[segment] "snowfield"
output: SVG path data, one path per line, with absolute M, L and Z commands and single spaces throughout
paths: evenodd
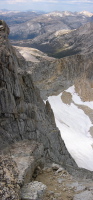
M 61 98 L 62 94 L 61 92 L 58 96 L 52 96 L 48 97 L 48 100 L 54 113 L 55 119 L 56 124 L 59 129 L 61 133 L 61 135 L 69 152 L 72 156 L 76 162 L 78 166 L 89 170 L 93 171 L 93 146 L 92 148 L 93 143 L 93 139 L 89 132 L 90 129 L 93 125 L 89 117 L 89 116 L 86 115 L 82 109 L 78 108 L 78 105 L 85 105 L 92 109 L 93 109 L 93 102 L 83 102 L 75 91 L 74 85 L 65 91 L 71 93 L 72 97 L 72 101 L 70 105 L 68 104 L 63 103 Z

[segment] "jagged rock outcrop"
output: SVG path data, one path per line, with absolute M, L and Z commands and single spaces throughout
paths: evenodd
M 15 50 L 11 46 L 7 38 L 7 32 L 8 28 L 6 24 L 2 21 L 0 21 L 1 25 L 0 34 L 1 38 L 0 59 L 0 144 L 1 142 L 0 148 L 2 149 L 8 145 L 20 140 L 27 139 L 32 140 L 32 139 L 37 141 L 43 143 L 44 147 L 44 152 L 46 156 L 51 160 L 62 163 L 66 164 L 66 163 L 77 166 L 67 151 L 64 143 L 61 138 L 60 133 L 56 127 L 52 116 L 53 114 L 51 110 L 48 105 L 46 107 L 40 96 L 38 89 L 33 84 L 30 72 L 25 71 L 20 68 L 20 63 L 18 59 L 15 54 Z M 25 59 L 23 64 L 26 64 Z
M 6 200 L 8 198 L 15 200 L 19 200 L 21 197 L 21 189 L 23 186 L 23 185 L 28 183 L 32 181 L 32 177 L 35 169 L 39 166 L 43 167 L 44 163 L 44 148 L 43 144 L 37 143 L 39 142 L 24 140 L 20 140 L 22 141 L 17 142 L 9 147 L 4 148 L 1 156 L 0 157 L 0 197 L 2 200 Z
M 20 199 L 20 186 L 24 185 L 25 182 L 29 182 L 31 178 L 33 172 L 38 163 L 47 162 L 49 161 L 59 163 L 62 165 L 75 175 L 80 175 L 91 178 L 93 177 L 92 173 L 85 170 L 79 170 L 76 164 L 73 159 L 68 152 L 62 139 L 61 138 L 60 133 L 56 127 L 52 110 L 48 101 L 45 105 L 40 96 L 39 91 L 34 85 L 32 79 L 30 70 L 27 70 L 28 67 L 26 62 L 21 55 L 19 60 L 16 54 L 15 49 L 9 44 L 8 38 L 9 30 L 5 22 L 0 21 L 0 138 L 1 160 L 1 180 L 2 186 L 1 190 L 2 192 L 1 196 L 4 200 L 8 198 L 16 199 Z M 72 80 L 75 72 L 68 69 L 69 65 L 65 70 L 72 74 Z M 62 71 L 62 65 L 59 65 L 58 70 L 58 74 L 60 75 Z M 48 73 L 43 72 L 48 78 L 49 71 Z M 86 69 L 89 76 L 90 74 L 87 67 Z M 80 70 L 82 70 L 82 65 L 80 65 Z M 54 73 L 53 71 L 50 73 Z M 80 73 L 80 71 L 77 72 Z M 62 73 L 65 74 L 65 72 Z
M 67 150 L 62 140 L 59 132 L 55 125 L 53 114 L 49 105 L 45 106 L 40 96 L 38 89 L 34 85 L 32 81 L 31 74 L 21 69 L 18 58 L 16 56 L 15 51 L 11 46 L 8 40 L 8 36 L 9 30 L 5 22 L 0 21 L 0 132 L 1 166 L 1 199 L 4 200 L 8 198 L 16 200 L 20 198 L 20 188 L 19 186 L 24 184 L 25 180 L 29 182 L 33 172 L 34 172 L 35 168 L 38 164 L 38 162 L 41 162 L 41 158 L 44 158 L 58 162 L 63 163 L 67 162 L 73 166 L 76 165 Z M 16 141 L 24 141 L 24 139 L 33 140 L 39 141 L 39 142 L 43 143 L 43 147 L 35 143 L 33 149 L 33 144 L 28 142 L 28 143 L 24 142 L 18 145 Z M 33 159 L 31 155 L 33 150 L 35 154 Z M 15 142 L 15 147 L 9 147 Z M 38 146 L 38 153 L 36 153 L 36 150 Z M 25 59 L 23 64 L 26 64 Z M 6 151 L 4 149 L 7 147 Z

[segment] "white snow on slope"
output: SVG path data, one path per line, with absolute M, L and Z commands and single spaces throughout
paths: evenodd
M 50 103 L 54 113 L 56 124 L 59 129 L 61 133 L 61 135 L 69 152 L 75 160 L 79 167 L 85 168 L 90 170 L 93 171 L 93 149 L 91 145 L 93 144 L 93 139 L 90 134 L 89 131 L 90 127 L 93 126 L 89 118 L 84 112 L 83 110 L 78 108 L 74 103 L 72 103 L 69 105 L 62 102 L 61 97 L 62 93 L 57 96 L 50 96 L 48 99 L 49 103 Z M 66 91 L 71 93 L 73 96 L 73 100 L 78 104 L 85 105 L 85 102 L 82 102 L 81 100 L 75 92 L 74 85 L 67 90 Z M 93 102 L 87 102 L 87 105 L 93 109 Z
M 88 17 L 92 17 L 93 15 L 93 13 L 87 11 L 83 11 L 78 13 L 78 14 L 84 15 Z
M 53 16 L 56 17 L 57 16 L 61 17 L 68 16 L 74 16 L 75 14 L 71 12 L 67 11 L 60 12 L 56 11 L 54 12 L 49 13 L 44 15 L 49 17 Z

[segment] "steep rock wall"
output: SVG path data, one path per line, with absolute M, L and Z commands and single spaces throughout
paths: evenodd
M 1 43 L 0 52 L 0 142 L 0 146 L 1 150 L 7 146 L 17 141 L 27 139 L 32 140 L 32 139 L 37 141 L 43 143 L 44 147 L 44 151 L 45 157 L 51 160 L 65 165 L 66 164 L 77 167 L 75 163 L 69 154 L 61 138 L 60 133 L 56 127 L 53 114 L 50 106 L 47 102 L 46 107 L 42 100 L 40 96 L 39 91 L 34 85 L 31 76 L 30 72 L 26 72 L 26 71 L 21 69 L 20 62 L 16 56 L 15 51 L 11 46 L 9 42 L 7 37 L 9 32 L 7 25 L 2 21 L 0 21 L 0 45 Z M 24 59 L 24 65 L 26 64 Z
M 91 91 L 91 95 L 92 97 L 89 99 L 87 100 L 93 100 L 93 94 L 92 88 L 93 84 L 93 57 L 91 56 L 89 57 L 81 55 L 73 55 L 75 56 L 66 57 L 62 59 L 51 61 L 42 61 L 37 68 L 37 63 L 36 65 L 32 70 L 32 77 L 35 84 L 40 89 L 42 98 L 44 99 L 51 95 L 55 95 L 58 94 L 66 89 L 72 85 L 75 84 L 76 80 L 77 80 L 79 86 L 79 80 L 82 80 L 82 82 L 86 82 L 85 81 L 89 83 L 89 87 Z M 84 87 L 83 86 L 82 91 L 84 91 Z M 79 90 L 78 91 L 79 93 Z
M 24 59 L 18 53 L 18 51 L 24 56 L 28 62 L 28 64 L 25 68 L 28 72 L 32 73 L 32 78 L 34 83 L 40 90 L 41 97 L 46 100 L 48 96 L 52 95 L 56 95 L 65 90 L 74 84 L 76 86 L 76 90 L 80 97 L 85 101 L 92 101 L 93 99 L 93 57 L 88 55 L 76 55 L 70 56 L 60 59 L 56 59 L 49 57 L 45 54 L 41 53 L 41 52 L 34 49 L 22 47 L 16 47 L 17 51 L 17 55 L 21 64 L 21 68 L 23 69 L 23 67 Z M 30 62 L 28 58 L 32 58 L 30 57 L 34 55 L 34 62 Z M 37 60 L 36 62 L 35 60 L 36 58 Z

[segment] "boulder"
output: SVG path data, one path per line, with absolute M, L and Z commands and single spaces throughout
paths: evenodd
M 31 182 L 23 186 L 22 190 L 21 191 L 21 199 L 24 200 L 41 200 L 42 199 L 43 200 L 43 198 L 47 188 L 46 185 L 43 184 L 43 183 L 36 181 L 32 182 Z

